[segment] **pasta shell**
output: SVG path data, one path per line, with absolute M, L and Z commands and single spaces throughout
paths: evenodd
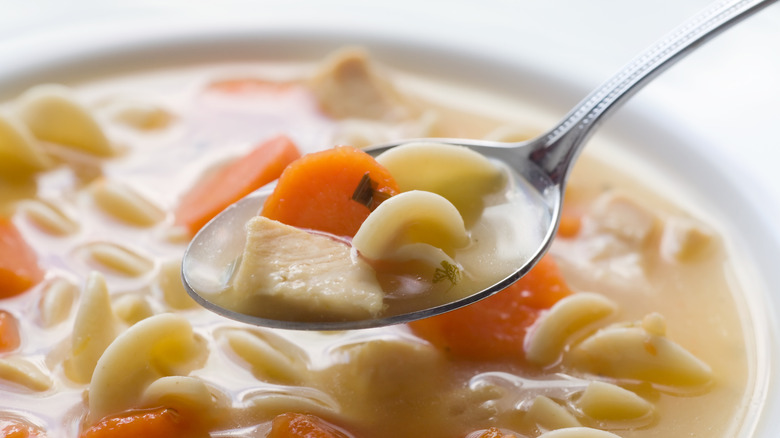
M 537 424 L 543 428 L 549 430 L 581 426 L 579 422 L 573 414 L 563 406 L 557 403 L 548 397 L 539 395 L 535 398 L 528 411 L 529 417 Z
M 466 147 L 430 142 L 416 142 L 402 145 L 388 150 L 377 157 L 377 161 L 388 169 L 398 184 L 401 191 L 420 190 L 432 192 L 442 196 L 451 202 L 469 224 L 480 215 L 484 204 L 483 198 L 487 194 L 495 192 L 505 186 L 507 180 L 504 173 L 486 157 Z
M 576 405 L 583 413 L 596 420 L 603 421 L 620 421 L 631 420 L 651 415 L 655 407 L 649 402 L 631 391 L 609 383 L 597 381 L 592 381 L 577 401 Z
M 39 304 L 39 309 L 42 322 L 44 326 L 50 327 L 62 322 L 69 316 L 78 292 L 75 284 L 68 280 L 63 278 L 55 278 L 44 287 Z
M 104 211 L 114 217 L 127 223 L 140 226 L 152 226 L 165 219 L 165 211 L 126 185 L 109 179 L 99 179 L 90 185 L 90 192 L 96 204 Z
M 570 359 L 580 369 L 601 376 L 647 382 L 675 387 L 687 387 L 705 385 L 711 381 L 713 375 L 710 367 L 681 346 L 665 337 L 650 333 L 642 327 L 616 325 L 600 330 L 572 349 Z
M 24 212 L 37 226 L 49 233 L 61 236 L 74 234 L 78 231 L 79 227 L 78 223 L 66 213 L 52 203 L 38 200 L 31 200 L 20 205 L 20 210 Z
M 133 251 L 113 243 L 103 242 L 93 242 L 82 247 L 80 251 L 89 259 L 110 271 L 132 277 L 138 277 L 146 274 L 154 268 L 154 261 Z
M 28 389 L 39 392 L 47 390 L 53 386 L 53 381 L 50 376 L 28 360 L 20 357 L 9 357 L 5 358 L 0 358 L 0 379 L 20 385 Z
M 257 334 L 242 330 L 230 330 L 224 334 L 223 338 L 234 352 L 251 365 L 254 374 L 260 379 L 283 384 L 299 384 L 303 382 L 307 374 L 305 353 L 297 346 L 281 338 L 268 334 Z
M 96 365 L 103 352 L 114 339 L 118 333 L 120 328 L 119 323 L 112 309 L 108 289 L 103 275 L 97 272 L 92 272 L 88 278 L 81 296 L 81 301 L 75 319 L 72 335 L 70 354 L 65 364 L 65 370 L 68 377 L 79 383 L 87 383 L 91 378 Z
M 176 375 L 186 375 L 189 371 L 203 365 L 207 352 L 205 346 L 193 332 L 191 325 L 184 317 L 172 314 L 159 314 L 140 321 L 121 334 L 108 346 L 98 362 L 90 383 L 89 396 L 89 421 L 93 422 L 111 414 L 115 414 L 140 406 L 145 391 L 150 384 L 161 377 Z
M 68 88 L 60 85 L 48 84 L 31 88 L 20 97 L 17 103 L 19 117 L 29 128 L 35 137 L 42 140 L 75 148 L 88 153 L 100 156 L 111 156 L 114 152 L 110 143 L 97 121 L 89 111 L 79 102 Z
M 569 336 L 589 324 L 605 317 L 614 312 L 616 308 L 615 304 L 605 297 L 599 294 L 583 292 L 564 298 L 553 306 L 550 311 L 541 317 L 529 334 L 525 346 L 527 359 L 536 365 L 545 366 L 552 364 L 559 359 Z
M 0 174 L 24 175 L 47 168 L 52 164 L 50 159 L 44 153 L 26 126 L 14 116 L 6 112 L 0 112 Z
M 448 254 L 453 254 L 456 248 L 465 246 L 469 240 L 462 217 L 456 208 L 445 198 L 434 193 L 414 190 L 391 197 L 379 205 L 365 220 L 354 237 L 352 244 L 365 258 L 377 260 L 397 258 L 395 254 L 402 253 L 405 245 L 423 243 L 442 250 Z M 442 261 L 440 259 L 432 261 L 436 266 Z

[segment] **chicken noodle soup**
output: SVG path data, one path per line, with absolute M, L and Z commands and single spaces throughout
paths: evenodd
M 515 285 L 477 304 L 411 324 L 350 332 L 296 332 L 248 327 L 199 308 L 184 291 L 180 279 L 181 256 L 191 236 L 213 215 L 254 188 L 276 179 L 287 165 L 305 154 L 345 144 L 356 148 L 404 137 L 459 137 L 513 139 L 534 133 L 541 118 L 534 108 L 459 86 L 444 85 L 372 63 L 361 50 L 340 50 L 317 64 L 265 62 L 236 65 L 205 65 L 93 80 L 70 87 L 41 85 L 4 104 L 0 118 L 0 204 L 0 431 L 53 437 L 172 436 L 301 436 L 302 430 L 333 437 L 636 437 L 696 435 L 731 437 L 744 425 L 755 374 L 748 324 L 740 318 L 741 292 L 731 277 L 731 260 L 716 229 L 616 170 L 608 155 L 585 155 L 574 169 L 559 233 L 549 255 Z M 367 242 L 364 248 L 385 255 L 385 242 Z M 489 272 L 497 260 L 490 254 L 476 266 Z M 464 227 L 482 220 L 462 214 Z M 498 231 L 496 244 L 507 244 Z

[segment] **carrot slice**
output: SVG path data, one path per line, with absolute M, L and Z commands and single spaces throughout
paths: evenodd
M 495 427 L 491 427 L 480 434 L 477 438 L 515 438 L 515 435 L 511 434 L 505 434 L 499 429 Z
M 138 411 L 119 416 L 108 417 L 87 429 L 81 434 L 79 438 L 134 438 L 138 437 L 151 438 L 190 437 L 208 437 L 208 433 L 204 431 L 198 431 L 193 423 L 173 409 L 167 408 L 160 408 L 152 410 Z
M 42 280 L 44 273 L 39 267 L 36 253 L 25 241 L 23 237 L 14 225 L 9 219 L 0 218 L 0 298 L 6 298 L 17 295 L 27 290 Z
M 230 94 L 236 94 L 273 93 L 284 93 L 289 91 L 299 85 L 294 82 L 280 82 L 264 80 L 259 78 L 235 78 L 215 81 L 208 85 L 209 90 Z
M 279 221 L 288 225 L 327 232 L 336 235 L 353 237 L 374 206 L 382 200 L 399 193 L 399 188 L 389 171 L 366 153 L 353 147 L 342 146 L 320 152 L 309 154 L 294 162 L 284 171 L 274 191 L 265 202 L 261 215 Z M 368 181 L 368 197 L 364 191 Z
M 4 419 L 0 419 L 0 437 L 7 438 L 44 438 L 45 434 L 39 429 L 20 420 Z
M 532 270 L 517 282 L 497 294 L 476 303 L 448 313 L 410 323 L 412 330 L 419 336 L 456 357 L 469 360 L 522 360 L 524 356 L 524 341 L 527 330 L 545 310 L 549 308 L 559 300 L 571 293 L 551 256 L 545 255 Z
M 0 311 L 0 352 L 6 352 L 16 350 L 20 345 L 20 335 L 17 320 L 8 311 Z
M 561 215 L 559 226 L 557 232 L 557 236 L 565 238 L 573 238 L 578 234 L 582 226 L 582 212 L 579 208 L 572 207 L 564 203 Z
M 245 156 L 224 167 L 196 185 L 184 195 L 175 212 L 175 224 L 186 228 L 193 235 L 218 213 L 254 190 L 277 179 L 287 165 L 300 157 L 300 152 L 294 143 L 287 136 L 278 136 L 262 143 Z
M 347 438 L 347 436 L 334 428 L 321 419 L 312 415 L 293 413 L 287 413 L 276 416 L 272 423 L 272 429 L 266 438 Z

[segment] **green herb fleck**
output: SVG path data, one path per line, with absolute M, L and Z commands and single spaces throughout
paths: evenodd
M 441 268 L 436 268 L 433 279 L 433 283 L 438 283 L 447 279 L 452 285 L 456 285 L 460 281 L 462 274 L 461 270 L 457 266 L 450 263 L 445 260 L 441 262 Z

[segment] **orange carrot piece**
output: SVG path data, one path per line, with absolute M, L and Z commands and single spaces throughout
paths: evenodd
M 321 419 L 312 415 L 293 413 L 287 413 L 276 416 L 272 423 L 272 429 L 266 438 L 347 438 L 347 436 L 334 428 Z
M 282 175 L 274 191 L 265 202 L 261 215 L 295 227 L 324 231 L 336 235 L 353 237 L 371 210 L 368 206 L 353 199 L 356 190 L 368 175 L 374 200 L 380 200 L 398 194 L 399 188 L 389 171 L 366 153 L 353 147 L 342 146 L 331 149 L 306 155 L 289 166 Z
M 7 311 L 0 311 L 0 352 L 6 352 L 15 350 L 19 347 L 21 342 L 17 319 Z
M 564 202 L 564 206 L 562 210 L 559 226 L 557 232 L 557 236 L 564 238 L 573 238 L 578 234 L 582 226 L 582 212 L 577 208 L 567 206 Z
M 118 416 L 107 417 L 81 433 L 80 438 L 135 438 L 140 437 L 153 438 L 186 437 L 190 438 L 201 437 L 209 437 L 207 432 L 198 430 L 194 423 L 171 408 L 159 408 L 153 410 L 137 411 Z
M 5 438 L 44 438 L 45 434 L 39 429 L 20 420 L 4 419 L 0 419 L 0 437 Z
M 469 360 L 524 360 L 524 341 L 527 330 L 545 310 L 549 308 L 559 300 L 571 293 L 551 256 L 545 255 L 532 270 L 517 282 L 499 293 L 476 303 L 454 311 L 410 323 L 412 330 L 419 336 L 456 357 Z
M 298 84 L 292 82 L 280 82 L 264 80 L 259 78 L 235 78 L 216 81 L 209 84 L 208 89 L 214 91 L 230 94 L 274 93 L 281 93 L 288 92 Z
M 300 152 L 294 143 L 287 136 L 278 136 L 262 143 L 245 156 L 224 167 L 196 185 L 183 197 L 175 212 L 175 224 L 186 228 L 191 234 L 195 234 L 199 229 L 220 212 L 254 190 L 277 179 L 287 165 L 300 157 Z
M 9 219 L 0 218 L 0 298 L 6 298 L 17 295 L 29 289 L 43 279 L 44 273 L 39 266 L 36 253 L 25 241 L 23 237 L 14 225 Z

